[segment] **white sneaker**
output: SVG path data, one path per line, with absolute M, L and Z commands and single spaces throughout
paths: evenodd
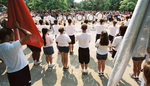
M 88 73 L 88 71 L 89 70 L 85 69 L 85 73 Z
M 34 64 L 34 65 L 38 65 L 42 63 L 42 60 L 39 60 L 38 63 L 35 59 Z
M 83 74 L 85 72 L 83 68 L 82 71 Z
M 48 67 L 52 68 L 55 64 L 56 63 L 51 63 L 53 64 L 48 64 Z

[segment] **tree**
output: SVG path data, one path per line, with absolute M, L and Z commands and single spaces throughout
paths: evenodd
M 138 0 L 124 0 L 119 3 L 121 4 L 119 8 L 119 9 L 124 10 L 132 10 L 133 11 L 135 7 Z

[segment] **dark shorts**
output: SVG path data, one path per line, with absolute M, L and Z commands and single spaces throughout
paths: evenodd
M 26 66 L 22 69 L 16 72 L 12 73 L 7 73 L 9 82 L 10 84 L 10 86 L 31 86 L 31 78 L 28 64 L 27 66 Z
M 99 39 L 101 34 L 96 34 L 96 41 L 95 42 Z
M 68 44 L 75 44 L 75 36 L 73 35 L 71 36 L 69 36 L 71 40 L 71 43 Z
M 145 60 L 146 59 L 146 55 L 143 57 L 132 57 L 132 60 L 136 61 Z
M 117 50 L 116 52 L 113 48 L 112 54 L 112 58 L 114 58 L 116 54 Z
M 109 39 L 111 42 L 112 44 L 114 36 L 110 35 L 109 34 Z
M 28 48 L 33 52 L 33 51 L 36 52 L 41 52 L 41 48 L 36 47 L 31 45 L 27 45 Z
M 106 60 L 107 58 L 107 54 L 103 55 L 101 55 L 97 53 L 96 56 L 98 60 Z
M 53 46 L 49 47 L 43 47 L 44 54 L 47 55 L 52 55 L 54 52 Z
M 59 46 L 58 48 L 60 53 L 61 52 L 68 53 L 69 51 L 69 45 L 68 47 L 64 46 L 66 47 L 61 47 Z
M 78 53 L 79 57 L 79 61 L 81 64 L 85 64 L 83 63 L 88 64 L 90 60 L 90 57 L 89 48 L 80 48 L 79 46 Z

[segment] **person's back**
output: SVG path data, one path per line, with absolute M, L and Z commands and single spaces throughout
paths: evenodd
M 0 44 L 0 57 L 4 62 L 6 65 L 7 67 L 8 65 L 7 69 L 8 74 L 9 73 L 17 71 L 21 69 L 28 64 L 28 63 L 24 54 L 22 50 L 22 47 L 19 41 L 16 41 L 11 43 L 9 42 L 8 42 Z
M 85 48 L 89 47 L 89 43 L 91 40 L 91 35 L 88 33 L 82 33 L 78 35 L 77 34 L 76 39 L 80 40 L 79 41 L 79 47 Z
M 75 26 L 73 25 L 67 25 L 65 28 L 67 34 L 70 35 L 74 35 L 75 30 Z
M 17 23 L 15 23 L 15 27 L 17 28 L 24 33 L 25 36 L 20 39 L 21 40 L 13 41 L 14 39 L 14 32 L 10 29 L 7 28 L 7 27 L 0 30 L 0 59 L 2 59 L 6 65 L 7 67 L 7 72 L 8 78 L 10 85 L 11 86 L 23 86 L 25 85 L 30 86 L 31 84 L 31 79 L 29 69 L 28 62 L 24 54 L 22 49 L 22 45 L 28 40 L 31 35 L 32 34 L 28 31 L 24 29 L 20 28 L 19 24 Z

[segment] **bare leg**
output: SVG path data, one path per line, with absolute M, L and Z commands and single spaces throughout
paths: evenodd
M 71 47 L 72 48 L 71 44 L 69 44 L 69 51 L 72 52 L 71 49 L 72 51 Z
M 36 61 L 39 61 L 40 56 L 40 52 L 33 52 L 35 57 L 34 57 Z
M 46 55 L 46 61 L 48 65 L 49 63 L 49 55 Z
M 141 68 L 141 63 L 142 65 L 143 60 L 140 60 L 138 63 L 137 75 L 138 76 L 139 76 Z
M 61 54 L 62 60 L 62 64 L 64 68 L 64 52 L 59 53 Z
M 49 55 L 49 59 L 51 65 L 52 63 L 52 55 Z
M 64 53 L 65 59 L 64 58 L 65 63 L 65 67 L 67 67 L 68 63 L 68 53 Z
M 105 60 L 102 60 L 101 62 L 102 68 L 102 72 L 104 72 L 105 68 Z
M 138 61 L 134 61 L 133 59 L 133 72 L 135 77 L 137 74 L 138 69 L 137 71 L 138 64 Z
M 84 69 L 84 64 L 81 64 L 81 68 Z
M 101 60 L 98 60 L 98 71 L 101 72 Z
M 89 64 L 85 64 L 85 69 L 87 69 L 88 65 Z
M 74 45 L 74 44 L 72 44 L 72 51 L 73 53 Z

